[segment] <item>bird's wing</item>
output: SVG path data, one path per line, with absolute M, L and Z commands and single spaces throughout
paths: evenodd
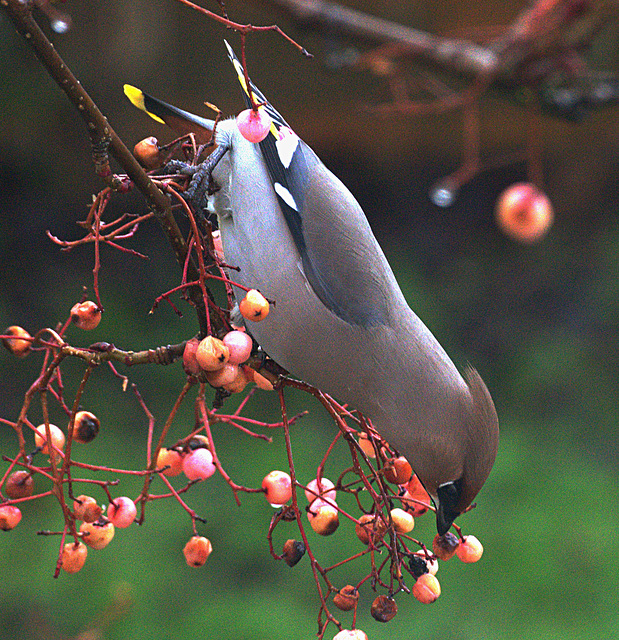
M 229 57 L 235 68 L 248 107 L 252 107 L 252 100 L 268 113 L 273 122 L 268 134 L 259 144 L 277 199 L 300 256 L 304 275 L 317 296 L 328 309 L 350 324 L 364 326 L 388 324 L 391 296 L 402 297 L 399 287 L 359 205 L 349 191 L 324 165 L 309 147 L 297 136 L 279 113 L 251 81 L 248 88 L 242 65 L 226 41 Z

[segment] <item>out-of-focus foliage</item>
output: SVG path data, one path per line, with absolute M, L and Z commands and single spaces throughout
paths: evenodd
M 362 593 L 360 625 L 373 640 L 403 637 L 457 639 L 535 637 L 547 640 L 610 638 L 619 634 L 618 561 L 612 534 L 619 516 L 618 459 L 619 301 L 619 109 L 597 112 L 578 125 L 544 118 L 546 187 L 556 209 L 556 224 L 541 244 L 525 247 L 504 238 L 493 224 L 492 203 L 502 188 L 526 176 L 522 165 L 481 175 L 448 211 L 435 208 L 426 197 L 431 183 L 457 166 L 461 134 L 459 114 L 438 115 L 419 120 L 378 120 L 360 107 L 382 95 L 380 82 L 357 71 L 330 72 L 300 57 L 276 35 L 251 36 L 247 55 L 253 79 L 301 135 L 357 195 L 372 222 L 408 298 L 459 365 L 474 363 L 490 386 L 502 421 L 501 447 L 493 474 L 479 497 L 479 508 L 462 519 L 462 525 L 484 542 L 485 556 L 478 565 L 462 567 L 454 559 L 440 569 L 443 594 L 436 604 L 426 607 L 401 593 L 397 618 L 383 626 L 369 618 L 370 592 Z M 59 638 L 78 633 L 101 612 L 113 593 L 129 591 L 133 604 L 126 616 L 111 626 L 110 639 L 222 637 L 244 640 L 306 639 L 315 632 L 317 602 L 305 561 L 291 569 L 270 559 L 265 538 L 272 511 L 261 496 L 244 496 L 238 509 L 223 482 L 215 477 L 192 491 L 188 500 L 208 522 L 199 531 L 211 539 L 214 551 L 203 569 L 188 569 L 180 552 L 191 532 L 187 515 L 170 501 L 152 506 L 145 525 L 119 532 L 108 549 L 91 553 L 81 573 L 52 580 L 57 540 L 35 537 L 34 531 L 62 522 L 52 501 L 27 505 L 19 528 L 0 537 L 0 638 Z M 0 13 L 0 67 L 2 74 L 0 145 L 0 325 L 22 324 L 31 331 L 64 319 L 85 285 L 91 285 L 92 250 L 60 253 L 45 237 L 46 228 L 61 237 L 76 238 L 75 221 L 83 218 L 91 195 L 102 186 L 93 175 L 85 131 L 74 111 Z M 105 3 L 68 4 L 75 26 L 53 42 L 129 145 L 151 133 L 165 140 L 172 138 L 122 99 L 122 82 L 129 82 L 189 110 L 202 112 L 205 99 L 231 115 L 242 107 L 221 39 L 229 33 L 169 1 L 117 0 Z M 177 267 L 155 226 L 145 227 L 131 245 L 149 254 L 149 262 L 103 250 L 101 280 L 105 313 L 101 326 L 86 337 L 71 329 L 70 337 L 83 345 L 103 338 L 124 348 L 140 349 L 187 339 L 198 330 L 189 307 L 181 320 L 165 305 L 148 315 L 154 297 L 180 281 Z M 130 391 L 123 394 L 118 380 L 101 367 L 84 400 L 101 417 L 102 433 L 83 458 L 133 466 L 143 457 L 146 421 Z M 353 5 L 435 32 L 493 24 L 511 19 L 517 8 L 503 0 L 468 3 L 452 1 L 413 6 L 357 2 Z M 271 468 L 286 468 L 282 434 L 269 446 L 233 432 L 214 431 L 231 476 L 255 487 Z M 524 115 L 519 106 L 491 95 L 482 101 L 482 148 L 488 155 L 512 150 L 524 143 Z M 308 405 L 312 413 L 292 429 L 300 479 L 309 480 L 335 429 L 317 404 L 296 396 L 294 411 Z M 185 379 L 178 365 L 129 370 L 152 412 L 165 416 Z M 14 419 L 40 363 L 35 356 L 18 362 L 2 352 L 2 416 Z M 316 542 L 324 558 L 341 559 L 359 548 L 350 523 L 344 523 L 334 537 Z M 610 28 L 602 32 L 591 55 L 596 64 L 617 70 L 617 33 Z M 229 3 L 233 18 L 267 25 L 274 20 L 255 3 Z M 255 415 L 277 417 L 276 399 L 263 393 Z M 318 55 L 325 46 L 315 34 L 292 33 Z M 189 405 L 177 422 L 173 437 L 184 435 L 193 418 Z M 114 205 L 121 210 L 144 211 L 142 199 L 135 195 Z M 1 427 L 0 451 L 14 448 L 12 432 Z M 430 538 L 431 520 L 417 526 Z M 123 481 L 128 496 L 139 487 Z M 66 385 L 74 391 L 78 380 L 67 377 Z

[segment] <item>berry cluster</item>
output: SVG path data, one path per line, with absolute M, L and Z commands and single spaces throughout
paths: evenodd
M 436 538 L 429 547 L 412 535 L 417 519 L 433 509 L 430 499 L 406 460 L 390 447 L 362 416 L 350 412 L 314 388 L 284 376 L 278 366 L 260 353 L 250 337 L 251 324 L 266 319 L 271 305 L 258 290 L 246 290 L 229 278 L 234 269 L 225 264 L 221 237 L 203 222 L 199 224 L 177 189 L 177 182 L 163 179 L 156 184 L 175 199 L 191 223 L 186 262 L 193 256 L 198 267 L 195 281 L 187 279 L 188 265 L 180 286 L 156 299 L 169 302 L 173 292 L 201 291 L 200 298 L 189 298 L 201 317 L 201 334 L 182 343 L 141 352 L 124 351 L 104 341 L 82 348 L 71 345 L 65 337 L 71 327 L 93 331 L 103 319 L 97 280 L 94 289 L 96 302 L 84 299 L 72 307 L 65 322 L 32 335 L 14 324 L 1 335 L 5 348 L 20 359 L 31 353 L 42 355 L 41 373 L 29 388 L 17 420 L 0 420 L 15 431 L 18 450 L 2 457 L 9 467 L 0 474 L 0 529 L 15 530 L 23 516 L 19 507 L 28 500 L 57 499 L 65 523 L 61 530 L 40 532 L 61 537 L 56 572 L 76 573 L 84 567 L 89 549 L 101 550 L 111 543 L 117 530 L 144 523 L 147 511 L 163 500 L 173 500 L 187 513 L 193 530 L 182 552 L 189 567 L 202 567 L 213 550 L 211 542 L 198 532 L 197 523 L 204 521 L 185 501 L 192 487 L 219 472 L 240 506 L 239 494 L 261 493 L 274 509 L 266 536 L 272 556 L 293 568 L 307 557 L 320 599 L 319 637 L 323 639 L 330 628 L 337 627 L 337 640 L 368 640 L 360 629 L 345 630 L 333 611 L 352 612 L 352 628 L 370 589 L 375 592 L 365 608 L 374 619 L 385 624 L 397 614 L 396 595 L 407 592 L 422 603 L 434 602 L 442 591 L 436 575 L 440 562 L 457 555 L 464 563 L 479 560 L 483 548 L 474 536 L 466 536 L 454 525 L 455 533 Z M 148 421 L 145 467 L 130 470 L 79 462 L 80 446 L 90 444 L 105 431 L 96 415 L 80 406 L 93 371 L 106 364 L 127 390 L 130 380 L 115 369 L 114 363 L 159 365 L 182 361 L 181 382 L 183 386 L 167 418 L 155 420 L 135 384 L 130 384 Z M 246 436 L 270 442 L 274 429 L 283 432 L 289 469 L 269 472 L 257 486 L 247 486 L 232 479 L 220 461 L 212 426 L 216 422 L 232 426 Z M 291 431 L 300 416 L 288 417 L 285 394 L 289 386 L 316 398 L 333 418 L 338 431 L 313 477 L 304 485 L 296 478 Z M 55 243 L 67 249 L 81 244 L 106 242 L 117 249 L 120 237 L 132 237 L 139 222 L 126 223 L 122 216 L 107 224 L 100 219 L 109 202 L 109 191 L 96 195 L 84 226 L 88 230 L 83 239 L 69 243 L 50 236 Z M 281 410 L 281 422 L 267 423 L 243 415 L 256 389 L 274 391 Z M 318 559 L 321 536 L 349 535 L 351 555 L 331 567 L 323 567 Z M 68 401 L 61 368 L 65 358 L 78 358 L 86 364 L 74 397 Z M 347 445 L 353 464 L 331 481 L 323 473 L 336 443 Z M 180 439 L 173 441 L 168 437 L 182 403 L 190 401 L 192 389 L 195 421 Z M 149 138 L 135 148 L 145 166 L 159 166 L 167 151 Z M 240 123 L 249 139 L 267 134 L 270 122 L 251 111 Z M 218 307 L 205 286 L 210 277 L 225 283 L 228 304 Z M 246 291 L 237 308 L 249 329 L 231 324 L 234 289 Z M 143 488 L 132 498 L 114 488 L 129 479 L 139 479 Z M 226 396 L 246 392 L 238 408 L 231 415 L 221 412 Z M 274 536 L 291 524 L 299 533 L 286 532 L 281 554 L 275 551 Z M 336 585 L 331 576 L 334 568 L 350 570 L 343 585 Z M 365 568 L 358 580 L 352 578 L 352 561 L 363 561 Z M 37 399 L 42 419 L 31 422 Z M 207 406 L 214 387 L 214 408 Z M 149 220 L 153 214 L 146 214 L 138 222 Z M 165 425 L 156 435 L 155 424 Z M 95 499 L 100 491 L 106 500 Z

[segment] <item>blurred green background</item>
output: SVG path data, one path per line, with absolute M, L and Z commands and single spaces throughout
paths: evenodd
M 478 565 L 443 564 L 439 574 L 444 594 L 430 607 L 400 593 L 398 617 L 383 626 L 368 616 L 372 593 L 365 584 L 358 622 L 372 640 L 415 637 L 424 640 L 612 638 L 619 634 L 619 563 L 615 537 L 619 512 L 618 455 L 619 301 L 619 109 L 600 110 L 578 124 L 543 118 L 546 189 L 556 209 L 556 221 L 547 238 L 533 247 L 514 243 L 501 234 L 493 222 L 492 204 L 503 187 L 527 177 L 524 163 L 484 173 L 464 189 L 451 209 L 436 208 L 426 196 L 433 182 L 457 168 L 462 137 L 461 114 L 456 112 L 417 119 L 378 119 L 362 107 L 387 98 L 383 82 L 356 69 L 330 70 L 320 63 L 333 47 L 346 49 L 348 42 L 298 31 L 256 2 L 227 2 L 231 17 L 241 22 L 278 23 L 317 56 L 309 62 L 273 33 L 249 38 L 249 69 L 256 84 L 360 200 L 411 304 L 460 366 L 470 361 L 480 370 L 494 396 L 502 426 L 499 457 L 474 511 L 460 523 L 484 542 L 486 555 Z M 19 529 L 0 535 L 0 639 L 73 638 L 97 620 L 113 600 L 132 604 L 105 629 L 105 639 L 214 637 L 243 640 L 308 639 L 316 633 L 317 599 L 306 558 L 293 569 L 271 559 L 265 537 L 272 511 L 261 496 L 244 496 L 238 509 L 223 481 L 213 478 L 189 493 L 188 502 L 209 521 L 199 531 L 211 539 L 215 550 L 204 568 L 189 569 L 180 552 L 191 532 L 188 516 L 171 500 L 151 505 L 145 526 L 119 531 L 108 549 L 91 553 L 81 574 L 52 579 L 57 549 L 56 539 L 36 537 L 36 531 L 61 527 L 60 511 L 50 499 L 25 505 Z M 83 123 L 0 12 L 0 110 L 4 125 L 0 130 L 0 325 L 21 324 L 31 331 L 63 321 L 85 285 L 92 287 L 92 247 L 64 254 L 45 237 L 46 229 L 63 239 L 76 239 L 91 196 L 103 187 L 94 176 Z M 225 36 L 238 48 L 237 36 L 169 0 L 111 0 L 103 4 L 68 3 L 74 26 L 65 36 L 53 35 L 54 44 L 128 145 L 152 133 L 167 142 L 173 136 L 135 110 L 121 95 L 125 81 L 186 109 L 204 113 L 203 101 L 214 102 L 228 115 L 243 107 L 222 43 Z M 179 283 L 179 271 L 156 226 L 145 226 L 127 245 L 150 255 L 147 262 L 103 248 L 101 290 L 106 311 L 101 325 L 88 336 L 70 328 L 69 339 L 82 346 L 103 339 L 134 350 L 178 342 L 198 330 L 191 309 L 180 319 L 165 305 L 148 315 L 154 297 Z M 104 432 L 80 454 L 83 461 L 138 469 L 143 463 L 147 422 L 133 394 L 101 366 L 82 403 L 100 416 Z M 507 23 L 524 4 L 498 0 L 403 3 L 350 1 L 346 4 L 435 33 Z M 268 470 L 287 467 L 282 434 L 269 445 L 219 426 L 215 434 L 225 466 L 237 482 L 256 487 Z M 482 151 L 487 157 L 523 148 L 526 114 L 504 96 L 489 95 L 482 100 Z M 309 481 L 335 430 L 318 405 L 291 394 L 291 412 L 308 407 L 310 414 L 293 429 L 299 479 Z M 185 379 L 179 365 L 123 370 L 137 384 L 160 429 Z M 2 353 L 1 416 L 13 420 L 41 363 L 37 356 L 18 361 Z M 351 525 L 345 522 L 331 539 L 311 538 L 325 565 L 360 550 Z M 604 28 L 588 55 L 595 68 L 617 70 L 617 30 Z M 252 417 L 276 420 L 276 397 L 262 392 L 251 404 Z M 144 202 L 135 194 L 112 203 L 110 212 L 144 212 Z M 190 402 L 173 425 L 171 439 L 184 435 L 194 420 Z M 64 380 L 69 399 L 79 384 L 81 365 L 67 362 Z M 14 456 L 17 447 L 10 428 L 0 427 L 0 451 Z M 343 585 L 364 576 L 360 563 L 334 578 Z M 326 471 L 333 477 L 345 466 L 345 451 L 337 450 Z M 421 519 L 416 530 L 422 540 L 432 540 L 432 522 Z M 118 494 L 135 495 L 139 485 L 123 478 Z M 278 549 L 289 534 L 284 528 L 275 532 Z M 29 417 L 38 424 L 41 410 L 33 407 Z

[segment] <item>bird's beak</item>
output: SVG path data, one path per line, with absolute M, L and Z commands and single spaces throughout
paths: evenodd
M 438 506 L 436 514 L 437 522 L 437 530 L 440 535 L 444 535 L 449 529 L 460 512 L 457 507 L 460 501 L 461 489 L 461 483 L 458 481 L 445 483 L 439 486 L 437 491 L 438 497 Z

